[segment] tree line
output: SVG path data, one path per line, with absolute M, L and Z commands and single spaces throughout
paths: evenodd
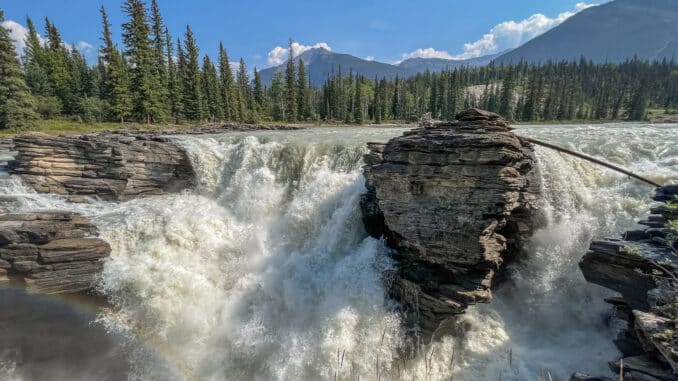
M 256 122 L 260 121 L 374 123 L 386 121 L 415 121 L 428 112 L 439 119 L 453 119 L 456 113 L 470 107 L 478 107 L 499 113 L 512 121 L 599 120 L 644 120 L 650 107 L 674 110 L 678 102 L 678 65 L 673 61 L 649 62 L 634 58 L 622 63 L 593 63 L 583 58 L 576 62 L 549 62 L 537 65 L 522 62 L 516 65 L 455 68 L 436 73 L 426 72 L 407 78 L 367 78 L 339 67 L 319 86 L 309 83 L 304 62 L 295 57 L 290 39 L 289 56 L 284 70 L 276 72 L 270 84 L 263 83 L 259 72 L 255 67 L 252 80 L 242 57 L 234 72 L 226 49 L 220 43 L 217 60 L 201 54 L 193 32 L 189 25 L 181 37 L 173 40 L 163 20 L 157 1 L 152 0 L 149 6 L 141 0 L 125 0 L 122 9 L 128 19 L 122 26 L 122 48 L 114 42 L 107 11 L 101 6 L 102 34 L 97 62 L 90 66 L 76 47 L 65 44 L 55 24 L 47 17 L 44 22 L 44 41 L 40 36 L 32 19 L 26 19 L 28 32 L 22 57 L 17 57 L 7 29 L 0 27 L 0 128 L 25 128 L 38 118 L 69 118 L 85 122 L 108 121 L 149 123 Z M 5 18 L 0 9 L 0 23 Z

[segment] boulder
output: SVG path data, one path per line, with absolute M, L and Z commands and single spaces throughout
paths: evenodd
M 523 240 L 531 234 L 534 204 L 539 188 L 532 146 L 511 132 L 507 121 L 496 114 L 474 109 L 458 114 L 454 123 L 430 123 L 424 127 L 409 131 L 385 144 L 369 144 L 370 152 L 364 158 L 367 193 L 362 197 L 361 204 L 366 230 L 375 237 L 386 236 L 388 245 L 397 251 L 399 269 L 391 287 L 392 295 L 400 301 L 406 315 L 417 324 L 424 339 L 441 337 L 454 329 L 454 317 L 464 311 L 469 304 L 491 301 L 491 287 L 502 264 L 519 253 Z
M 87 219 L 75 213 L 63 212 L 36 212 L 32 213 L 0 213 L 0 282 L 14 282 L 26 287 L 29 292 L 48 294 L 85 292 L 92 289 L 96 278 L 103 266 L 102 260 L 110 255 L 110 246 L 104 241 L 96 237 L 97 229 Z
M 166 192 L 175 192 L 191 187 L 195 176 L 189 159 L 185 151 L 166 137 L 145 134 L 96 133 L 84 135 L 52 136 L 41 134 L 20 135 L 13 138 L 13 148 L 16 152 L 15 160 L 9 163 L 9 173 L 20 175 L 25 184 L 29 185 L 39 192 L 72 195 L 88 196 L 110 201 L 125 200 L 137 197 L 162 194 Z

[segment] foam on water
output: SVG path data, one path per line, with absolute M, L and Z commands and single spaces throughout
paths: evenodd
M 524 257 L 509 267 L 509 279 L 496 290 L 493 303 L 471 308 L 464 317 L 467 335 L 423 348 L 416 359 L 401 359 L 399 348 L 403 339 L 399 317 L 386 297 L 387 281 L 383 275 L 395 266 L 382 243 L 365 235 L 358 204 L 365 183 L 359 171 L 366 141 L 385 141 L 403 130 L 359 128 L 324 128 L 292 132 L 235 133 L 215 136 L 177 137 L 178 142 L 186 147 L 197 171 L 197 189 L 178 194 L 119 203 L 69 204 L 61 197 L 35 194 L 14 178 L 3 180 L 2 193 L 22 196 L 16 210 L 60 208 L 78 211 L 92 218 L 113 250 L 99 285 L 115 307 L 97 320 L 112 332 L 148 345 L 131 347 L 131 379 L 221 380 L 226 379 L 328 379 L 509 380 L 538 379 L 541 369 L 548 370 L 555 380 L 565 380 L 573 370 L 605 373 L 605 363 L 616 355 L 605 319 L 608 309 L 602 301 L 606 291 L 586 283 L 576 265 L 592 239 L 621 232 L 647 211 L 650 189 L 607 170 L 538 147 L 537 153 L 544 190 L 542 228 L 532 237 Z M 623 125 L 522 127 L 517 132 L 610 160 L 660 181 L 678 180 L 678 126 Z M 0 372 L 11 372 L 12 363 L 4 363 Z

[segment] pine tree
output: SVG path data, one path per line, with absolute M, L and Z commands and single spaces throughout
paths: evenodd
M 132 100 L 129 88 L 129 80 L 125 62 L 113 41 L 110 29 L 110 25 L 107 14 L 103 6 L 100 10 L 102 16 L 103 30 L 103 35 L 102 40 L 104 44 L 100 49 L 101 59 L 103 63 L 104 72 L 101 92 L 105 102 L 108 104 L 108 109 L 109 119 L 122 122 L 132 113 Z
M 183 108 L 184 114 L 188 120 L 197 121 L 201 120 L 204 116 L 203 103 L 203 99 L 199 61 L 199 51 L 192 32 L 189 26 L 187 26 L 185 36 L 185 46 L 186 50 L 185 57 L 185 63 L 182 75 L 183 88 Z
M 151 5 L 151 29 L 153 37 L 153 48 L 154 74 L 159 85 L 157 91 L 159 99 L 162 101 L 164 109 L 163 114 L 167 114 L 171 112 L 171 107 L 169 95 L 168 72 L 168 57 L 164 56 L 167 43 L 167 29 L 164 24 L 157 1 L 158 0 L 152 0 Z
M 71 104 L 68 102 L 73 98 L 69 95 L 71 78 L 68 67 L 69 55 L 62 40 L 59 32 L 55 25 L 51 23 L 47 17 L 45 20 L 45 27 L 47 35 L 47 42 L 45 52 L 45 68 L 52 94 L 58 97 L 62 110 L 67 114 L 72 114 Z
M 253 89 L 253 95 L 255 106 L 258 112 L 259 111 L 263 110 L 265 101 L 264 96 L 265 98 L 264 90 L 260 73 L 255 66 L 254 70 Z
M 508 69 L 502 85 L 501 94 L 499 104 L 499 114 L 508 120 L 514 120 L 515 118 L 513 107 L 513 96 L 515 85 L 514 73 L 514 69 L 511 64 Z
M 253 121 L 251 93 L 250 82 L 245 63 L 243 58 L 241 56 L 237 76 L 237 86 L 239 90 L 238 95 L 238 111 L 241 121 L 249 122 Z
M 357 75 L 355 82 L 355 101 L 353 113 L 354 117 L 354 122 L 357 124 L 363 124 L 364 120 L 363 100 L 362 87 L 362 78 Z
M 210 120 L 223 120 L 223 103 L 220 98 L 221 95 L 219 87 L 219 81 L 216 69 L 209 57 L 210 56 L 205 55 L 203 60 L 202 81 L 205 103 L 204 109 L 208 114 Z
M 292 38 L 289 41 L 289 54 L 285 73 L 286 81 L 287 121 L 293 123 L 297 121 L 297 113 L 298 109 L 297 100 L 297 79 L 295 73 L 295 65 Z
M 219 69 L 220 85 L 221 97 L 223 104 L 224 116 L 226 120 L 234 120 L 238 119 L 234 99 L 235 101 L 234 90 L 234 80 L 227 52 L 220 41 L 219 52 Z
M 20 64 L 15 52 L 14 46 L 8 29 L 4 28 L 1 24 L 4 20 L 4 11 L 0 8 L 0 129 L 22 129 L 30 126 L 37 117 L 35 110 L 35 104 L 21 72 Z
M 46 55 L 45 48 L 43 47 L 33 22 L 28 16 L 26 20 L 28 31 L 25 42 L 26 44 L 24 51 L 23 63 L 26 83 L 29 87 L 33 95 L 47 96 L 51 95 L 51 90 L 49 85 L 49 81 L 45 66 Z
M 299 119 L 306 120 L 310 117 L 310 113 L 308 103 L 308 87 L 305 66 L 303 60 L 299 59 L 298 62 L 298 70 L 297 91 L 297 102 L 298 106 L 297 111 Z
M 130 86 L 133 103 L 133 113 L 137 120 L 149 123 L 158 122 L 164 118 L 164 106 L 161 99 L 161 84 L 157 74 L 157 63 L 154 57 L 154 49 L 150 38 L 151 32 L 145 7 L 141 0 L 126 0 L 123 6 L 124 11 L 130 19 L 122 25 L 123 33 L 123 40 L 126 46 L 125 55 L 129 58 L 130 74 Z
M 173 45 L 167 28 L 165 28 L 165 33 L 166 53 L 168 68 L 167 84 L 169 113 L 176 123 L 178 123 L 182 114 L 182 102 L 180 88 L 177 65 L 174 61 L 173 54 Z

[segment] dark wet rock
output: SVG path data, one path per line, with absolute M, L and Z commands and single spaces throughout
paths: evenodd
M 23 181 L 39 192 L 60 194 L 89 196 L 105 200 L 120 200 L 179 191 L 191 187 L 194 173 L 187 155 L 183 149 L 165 137 L 140 135 L 98 133 L 96 134 L 65 136 L 50 136 L 42 134 L 21 135 L 14 138 L 14 148 L 17 152 L 15 159 L 9 167 L 11 173 L 20 175 Z
M 101 272 L 103 264 L 101 260 L 110 254 L 110 246 L 104 241 L 96 237 L 97 230 L 87 219 L 75 213 L 63 212 L 36 212 L 32 213 L 0 213 L 0 280 L 15 282 L 26 287 L 29 292 L 48 294 L 86 292 L 94 287 L 95 277 Z
M 621 322 L 615 325 L 623 328 L 618 332 L 615 343 L 624 355 L 624 380 L 678 380 L 678 337 L 677 333 L 678 311 L 678 260 L 672 242 L 674 233 L 666 225 L 676 218 L 675 210 L 662 203 L 652 208 L 650 217 L 640 223 L 649 228 L 626 232 L 623 239 L 609 239 L 592 242 L 589 249 L 580 262 L 580 268 L 588 281 L 618 292 L 623 296 L 614 300 L 614 318 Z M 657 189 L 654 200 L 661 202 L 672 200 L 678 193 L 678 186 L 671 185 Z M 612 370 L 619 373 L 620 361 L 609 363 Z
M 587 375 L 587 374 L 577 372 L 573 374 L 572 374 L 569 380 L 572 381 L 615 381 L 611 378 L 607 377 L 595 377 Z
M 389 245 L 397 251 L 400 266 L 392 287 L 392 293 L 404 306 L 411 320 L 417 321 L 424 339 L 448 334 L 449 321 L 471 304 L 490 301 L 492 284 L 503 263 L 519 253 L 523 240 L 532 232 L 533 204 L 539 189 L 532 146 L 512 133 L 506 120 L 495 114 L 473 108 L 458 115 L 455 123 L 432 123 L 426 127 L 409 131 L 385 144 L 369 144 L 370 153 L 366 155 L 364 170 L 368 192 L 363 196 L 361 204 L 367 232 L 376 237 L 385 236 Z

